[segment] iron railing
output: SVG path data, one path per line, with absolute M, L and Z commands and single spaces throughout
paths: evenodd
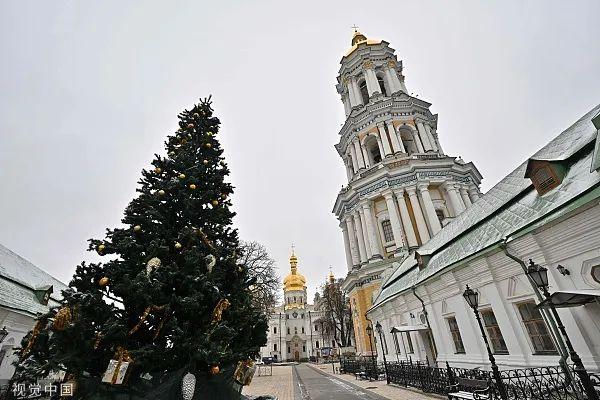
M 588 400 L 584 389 L 577 374 L 572 370 L 570 374 L 566 374 L 562 367 L 549 367 L 514 369 L 500 371 L 500 377 L 505 388 L 509 400 L 525 399 L 532 400 Z M 496 383 L 493 379 L 491 371 L 451 367 L 447 364 L 445 368 L 433 367 L 421 362 L 402 361 L 387 363 L 388 381 L 401 386 L 417 388 L 424 392 L 448 395 L 448 387 L 455 382 L 456 377 L 481 380 L 486 380 L 491 383 L 493 398 L 501 399 Z M 377 365 L 377 371 L 373 373 L 373 363 L 371 359 L 343 359 L 341 363 L 341 372 L 351 374 L 364 373 L 366 377 L 375 377 L 380 375 L 384 369 L 382 364 Z M 590 377 L 596 391 L 600 396 L 600 373 L 589 373 Z

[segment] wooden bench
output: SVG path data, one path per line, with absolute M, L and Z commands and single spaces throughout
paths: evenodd
M 451 400 L 455 399 L 468 400 L 489 400 L 493 399 L 492 387 L 491 380 L 470 379 L 468 378 L 455 377 L 454 379 L 456 383 L 448 386 L 448 399 Z

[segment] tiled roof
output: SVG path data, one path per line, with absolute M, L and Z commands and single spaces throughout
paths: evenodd
M 37 313 L 43 313 L 48 311 L 48 307 L 41 304 L 35 295 L 34 290 L 42 287 L 52 285 L 53 291 L 49 305 L 52 306 L 58 305 L 57 301 L 61 300 L 61 291 L 68 287 L 58 280 L 10 250 L 4 246 L 0 244 L 0 307 L 3 306 L 27 312 L 34 315 Z
M 599 174 L 590 174 L 591 153 L 571 166 L 561 185 L 542 197 L 532 188 L 531 180 L 524 178 L 526 161 L 492 188 L 475 203 L 446 226 L 416 252 L 431 256 L 426 268 L 419 272 L 415 258 L 409 257 L 400 264 L 385 282 L 383 288 L 376 301 L 375 307 L 397 294 L 430 277 L 445 268 L 485 248 L 498 242 L 503 238 L 533 222 L 563 205 L 600 181 Z M 600 104 L 550 142 L 531 157 L 538 160 L 566 160 L 595 139 L 597 132 L 590 119 L 600 111 Z M 523 192 L 523 196 L 516 197 Z

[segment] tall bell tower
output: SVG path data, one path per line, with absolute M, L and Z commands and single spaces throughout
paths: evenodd
M 365 330 L 367 325 L 365 315 L 381 285 L 381 281 L 392 264 L 404 260 L 474 202 L 479 199 L 481 176 L 474 164 L 444 153 L 438 135 L 437 126 L 438 116 L 430 111 L 430 103 L 410 95 L 405 84 L 402 61 L 398 60 L 395 52 L 386 41 L 369 39 L 355 28 L 350 48 L 341 59 L 336 88 L 344 105 L 346 120 L 339 133 L 340 138 L 335 147 L 345 166 L 348 182 L 339 192 L 333 210 L 340 223 L 343 234 L 348 272 L 343 287 L 349 293 L 353 313 L 357 351 L 360 355 L 372 352 Z

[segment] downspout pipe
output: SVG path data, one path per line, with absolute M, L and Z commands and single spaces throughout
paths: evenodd
M 545 322 L 551 329 L 551 334 L 558 349 L 560 356 L 559 364 L 568 378 L 572 379 L 572 374 L 568 367 L 567 362 L 568 353 L 563 339 L 551 314 L 544 309 L 540 309 L 540 312 Z M 537 298 L 540 303 L 544 300 L 537 286 L 532 279 L 527 273 L 527 267 L 525 262 L 512 253 L 510 251 L 508 247 L 508 238 L 504 238 L 500 246 L 506 256 L 519 264 L 528 280 Z
M 412 286 L 412 291 L 415 297 L 418 299 L 422 306 L 422 310 L 426 320 L 428 330 L 427 331 L 428 334 L 430 338 L 433 349 L 432 349 L 434 354 L 433 355 L 434 361 L 433 359 L 434 365 L 438 366 L 437 365 L 437 354 L 438 356 L 437 348 L 429 320 L 428 315 L 428 313 L 426 309 L 425 304 L 421 297 L 417 294 L 415 286 Z

